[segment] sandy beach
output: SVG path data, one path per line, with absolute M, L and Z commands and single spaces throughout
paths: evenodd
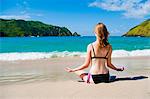
M 150 0 L 0 0 L 0 75 L 0 99 L 150 99 Z M 77 70 L 83 70 L 86 76 L 82 72 Z M 92 64 L 92 68 L 87 66 Z
M 64 71 L 65 66 L 74 68 L 74 67 L 78 66 L 84 62 L 84 58 L 76 57 L 66 57 L 64 58 L 51 58 L 47 59 L 29 60 L 7 61 L 0 61 L 0 70 L 1 75 L 0 80 L 0 99 L 149 99 L 150 97 L 150 65 L 149 61 L 150 57 L 140 57 L 118 58 L 113 58 L 113 64 L 117 66 L 125 66 L 125 71 L 121 72 L 117 72 L 112 70 L 110 70 L 110 74 L 111 76 L 115 75 L 118 79 L 118 80 L 110 83 L 90 84 L 83 83 L 74 73 L 68 73 Z

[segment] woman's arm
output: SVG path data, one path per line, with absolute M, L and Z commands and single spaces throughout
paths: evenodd
M 91 46 L 90 43 L 87 47 L 87 53 L 86 58 L 84 64 L 83 64 L 80 66 L 74 69 L 71 69 L 67 67 L 66 70 L 68 72 L 74 72 L 80 70 L 84 70 L 82 69 L 88 68 L 89 64 L 90 64 L 91 56 Z
M 123 66 L 122 68 L 118 68 L 114 66 L 111 62 L 112 49 L 111 44 L 110 46 L 110 50 L 109 50 L 107 62 L 107 66 L 112 69 L 118 71 L 123 71 L 124 70 Z

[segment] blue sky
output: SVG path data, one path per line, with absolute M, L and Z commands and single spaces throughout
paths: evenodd
M 150 18 L 150 0 L 0 0 L 0 18 L 12 19 L 14 19 L 37 20 L 46 23 L 59 26 L 66 27 L 73 32 L 77 32 L 82 35 L 94 35 L 93 31 L 96 24 L 99 22 L 105 23 L 111 35 L 115 36 L 119 36 L 123 34 L 129 30 L 131 28 L 145 20 Z

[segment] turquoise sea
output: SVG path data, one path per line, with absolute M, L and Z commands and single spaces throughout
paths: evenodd
M 95 36 L 82 36 L 80 37 L 1 37 L 0 40 L 0 60 L 14 60 L 23 59 L 21 60 L 28 59 L 47 58 L 51 57 L 55 57 L 74 56 L 83 56 L 84 58 L 85 54 L 87 45 L 92 42 L 96 40 Z M 150 56 L 150 38 L 132 37 L 127 37 L 111 36 L 110 38 L 109 36 L 109 41 L 113 48 L 113 55 L 114 57 L 133 56 Z

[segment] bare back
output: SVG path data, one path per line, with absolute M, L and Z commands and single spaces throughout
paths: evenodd
M 110 45 L 108 45 L 102 48 L 99 47 L 97 43 L 95 43 L 95 42 L 91 44 L 92 49 L 91 50 L 91 64 L 90 73 L 93 74 L 107 74 L 108 72 L 108 70 L 106 66 L 106 62 L 108 57 L 108 54 L 110 49 Z

